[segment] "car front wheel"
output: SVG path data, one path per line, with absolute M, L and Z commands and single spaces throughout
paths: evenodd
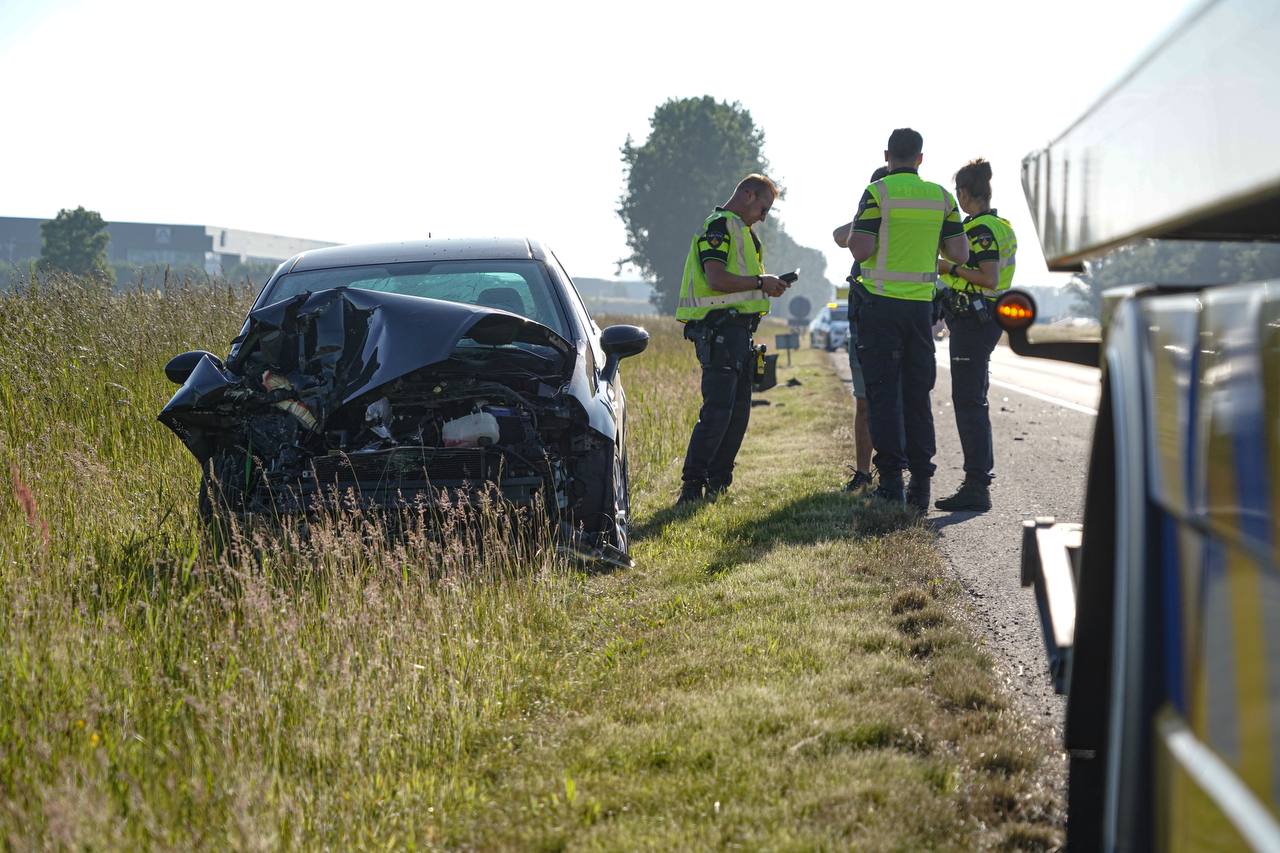
M 624 446 L 614 456 L 612 483 L 612 529 L 611 544 L 625 557 L 629 559 L 629 529 L 630 513 L 629 470 L 626 451 Z

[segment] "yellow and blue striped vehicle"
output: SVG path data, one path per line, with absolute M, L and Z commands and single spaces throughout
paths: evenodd
M 996 306 L 1015 352 L 1101 366 L 1102 384 L 1082 525 L 1029 520 L 1024 528 L 1022 582 L 1035 587 L 1052 675 L 1068 698 L 1065 743 L 1070 759 L 1068 843 L 1071 850 L 1280 850 L 1280 252 L 1280 157 L 1275 156 L 1280 110 L 1280 6 L 1264 0 L 1214 0 L 1201 5 L 1065 134 L 1024 161 L 1024 184 L 1050 268 L 1080 271 L 1084 261 L 1104 257 L 1193 258 L 1181 280 L 1155 261 L 1153 279 L 1105 293 L 1101 341 L 1036 341 L 1034 301 L 1015 290 Z

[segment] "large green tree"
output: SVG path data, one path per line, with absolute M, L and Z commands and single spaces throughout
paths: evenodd
M 618 212 L 624 222 L 632 254 L 619 263 L 631 263 L 653 282 L 652 302 L 661 312 L 674 313 L 684 262 L 692 236 L 715 205 L 726 200 L 741 177 L 754 172 L 767 172 L 768 163 L 763 154 L 764 134 L 743 106 L 704 97 L 669 100 L 654 110 L 649 138 L 640 146 L 628 138 L 622 149 L 627 184 Z M 802 268 L 802 277 L 784 302 L 797 295 L 806 295 L 814 306 L 831 298 L 833 284 L 825 277 L 826 259 L 820 251 L 798 244 L 774 218 L 754 229 L 764 244 L 768 269 L 779 272 Z
M 59 271 L 114 281 L 114 272 L 108 263 L 107 252 L 110 237 L 106 229 L 106 223 L 97 211 L 90 211 L 81 206 L 73 210 L 61 209 L 55 218 L 41 225 L 43 244 L 38 268 L 43 271 Z
M 649 138 L 638 146 L 629 137 L 621 149 L 627 184 L 618 212 L 624 222 L 632 254 L 619 264 L 632 263 L 655 282 L 651 299 L 661 312 L 674 313 L 686 253 L 694 232 L 716 204 L 725 201 L 740 179 L 751 172 L 766 172 L 768 164 L 762 153 L 764 134 L 744 107 L 705 97 L 668 100 L 654 110 Z

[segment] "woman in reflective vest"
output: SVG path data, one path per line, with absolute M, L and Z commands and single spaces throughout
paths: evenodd
M 994 298 L 1011 286 L 1015 270 L 1017 243 L 1012 226 L 991 207 L 991 166 L 986 160 L 974 159 L 955 174 L 957 201 L 967 215 L 963 225 L 970 245 L 970 260 L 962 265 L 940 260 L 937 268 L 945 285 L 960 295 L 949 300 L 952 309 L 946 323 L 950 331 L 950 358 L 953 406 L 964 458 L 965 478 L 956 493 L 934 503 L 938 509 L 984 511 L 991 508 L 989 487 L 994 474 L 993 442 L 988 408 L 989 360 L 1002 332 L 994 320 Z

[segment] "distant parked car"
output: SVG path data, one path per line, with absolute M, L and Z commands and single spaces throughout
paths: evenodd
M 822 309 L 808 327 L 811 347 L 824 349 L 829 352 L 848 345 L 849 329 L 847 314 L 847 302 L 830 302 Z

